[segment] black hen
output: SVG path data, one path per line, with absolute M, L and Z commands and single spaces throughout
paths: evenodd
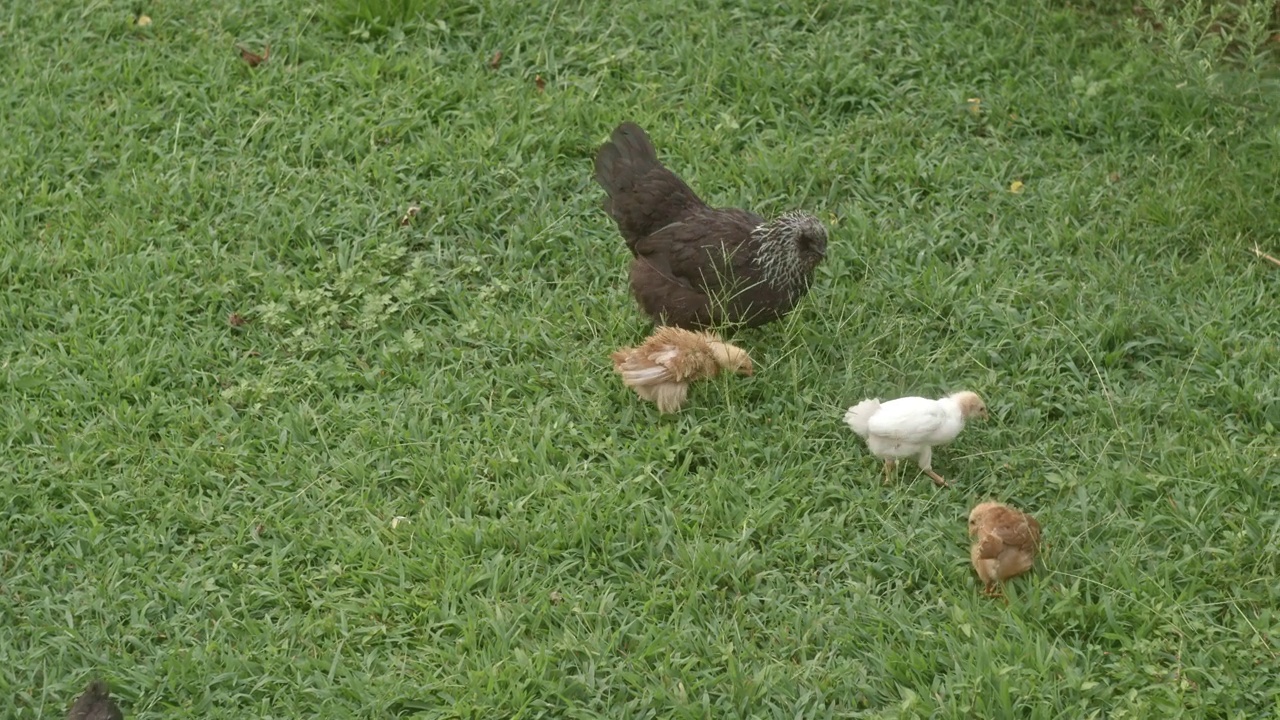
M 67 716 L 67 720 L 123 720 L 123 714 L 110 697 L 108 685 L 101 679 L 91 681 L 83 694 L 74 703 Z
M 620 124 L 595 156 L 595 178 L 608 194 L 604 207 L 615 220 L 634 257 L 630 269 L 631 288 L 641 308 L 658 324 L 694 329 L 724 324 L 762 325 L 786 315 L 807 292 L 816 266 L 824 259 L 827 245 L 827 230 L 815 216 L 799 212 L 786 213 L 768 222 L 754 213 L 738 209 L 709 207 L 677 176 L 662 165 L 646 132 L 632 122 Z

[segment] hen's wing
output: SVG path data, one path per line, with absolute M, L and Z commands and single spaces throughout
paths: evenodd
M 670 280 L 709 295 L 730 289 L 741 290 L 744 283 L 749 284 L 753 279 L 743 271 L 744 262 L 738 256 L 739 248 L 750 240 L 752 231 L 765 221 L 759 216 L 739 209 L 716 209 L 703 207 L 692 210 L 681 219 L 663 227 L 651 235 L 636 242 L 633 247 L 636 254 L 650 263 Z
M 643 129 L 631 122 L 624 122 L 614 130 L 609 141 L 599 148 L 594 162 L 595 178 L 608 194 L 604 207 L 618 225 L 620 232 L 634 253 L 636 243 L 664 227 L 685 217 L 690 211 L 706 207 L 702 200 L 677 176 L 661 164 L 651 141 Z
M 945 423 L 947 416 L 937 401 L 919 397 L 899 398 L 884 404 L 868 421 L 868 431 L 872 435 L 917 443 L 925 442 Z

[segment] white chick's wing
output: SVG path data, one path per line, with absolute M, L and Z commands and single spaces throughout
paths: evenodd
M 868 428 L 871 435 L 915 442 L 927 440 L 948 420 L 945 412 L 936 400 L 919 397 L 908 397 L 894 400 L 884 404 L 869 420 Z

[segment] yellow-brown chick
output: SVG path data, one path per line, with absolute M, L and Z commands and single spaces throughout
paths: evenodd
M 661 413 L 677 412 L 685 403 L 689 382 L 717 376 L 721 369 L 752 376 L 753 368 L 749 355 L 739 347 L 723 342 L 716 333 L 691 331 L 675 327 L 660 327 L 639 347 L 619 349 L 611 355 L 615 370 L 620 374 L 625 385 L 631 388 L 642 398 L 655 403 Z
M 971 550 L 971 561 L 978 575 L 985 585 L 985 594 L 992 596 L 1001 596 L 999 584 L 1009 578 L 1025 572 L 1031 568 L 1040 545 L 1041 528 L 1038 522 L 1030 515 L 1003 504 L 995 502 L 984 502 L 975 506 L 969 514 L 968 531 L 974 540 Z

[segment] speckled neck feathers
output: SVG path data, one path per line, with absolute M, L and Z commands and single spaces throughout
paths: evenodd
M 825 245 L 826 231 L 818 219 L 808 213 L 793 211 L 779 216 L 770 222 L 759 225 L 751 233 L 756 246 L 753 262 L 761 272 L 765 282 L 776 287 L 786 287 L 799 285 L 807 281 L 816 263 L 806 260 L 801 251 L 799 239 L 804 234 L 822 238 Z

